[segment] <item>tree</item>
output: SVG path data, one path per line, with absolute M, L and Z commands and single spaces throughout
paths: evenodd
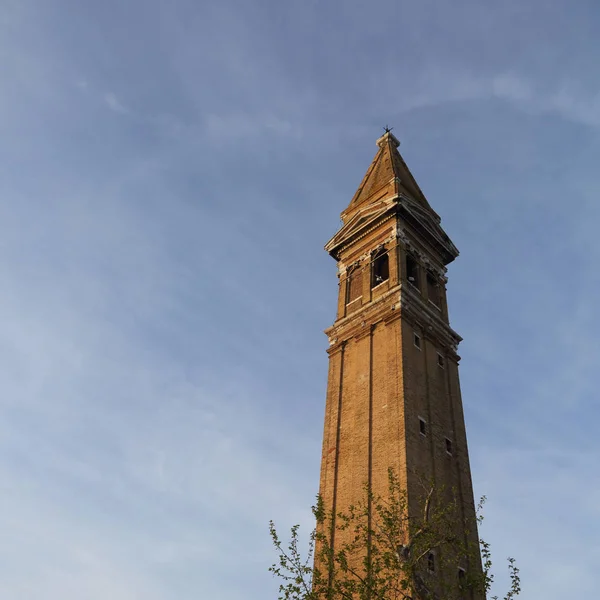
M 409 516 L 407 495 L 391 468 L 388 472 L 388 497 L 375 496 L 366 486 L 363 501 L 336 515 L 327 514 L 320 496 L 312 510 L 317 523 L 310 536 L 308 552 L 304 555 L 299 547 L 299 525 L 292 526 L 290 542 L 285 547 L 271 520 L 270 534 L 279 559 L 269 570 L 280 579 L 279 600 L 467 600 L 485 598 L 490 591 L 493 580 L 490 546 L 486 541 L 468 542 L 473 539 L 467 522 L 462 521 L 455 495 L 432 485 L 423 485 L 422 514 Z M 520 576 L 514 559 L 508 558 L 510 586 L 502 600 L 513 600 L 520 592 Z M 483 498 L 477 508 L 477 522 L 482 522 Z M 331 541 L 334 534 L 338 540 L 333 549 Z

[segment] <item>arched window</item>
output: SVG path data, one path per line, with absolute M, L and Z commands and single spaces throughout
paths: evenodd
M 371 288 L 375 287 L 380 284 L 389 279 L 389 256 L 387 252 L 383 250 L 380 250 L 374 255 L 372 263 L 372 273 Z
M 417 261 L 415 257 L 410 254 L 406 254 L 406 277 L 409 283 L 413 285 L 417 288 L 419 288 L 419 269 Z
M 439 307 L 440 305 L 440 289 L 438 280 L 433 273 L 427 271 L 426 281 L 427 279 L 427 290 L 428 300 L 436 306 Z
M 350 303 L 362 296 L 362 272 L 359 268 L 359 264 L 353 264 L 348 270 L 348 274 L 346 282 L 346 304 Z

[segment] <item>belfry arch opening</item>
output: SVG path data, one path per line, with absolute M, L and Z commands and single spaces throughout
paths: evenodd
M 374 255 L 372 266 L 372 274 L 371 287 L 373 288 L 386 281 L 389 279 L 389 256 L 387 251 L 381 251 Z
M 438 280 L 436 276 L 432 272 L 427 272 L 426 280 L 427 282 L 427 292 L 428 300 L 437 307 L 440 308 L 440 288 Z
M 346 304 L 349 304 L 362 296 L 362 273 L 357 263 L 349 268 L 346 285 Z
M 415 257 L 410 254 L 406 254 L 406 277 L 409 283 L 419 289 L 419 270 L 418 263 Z

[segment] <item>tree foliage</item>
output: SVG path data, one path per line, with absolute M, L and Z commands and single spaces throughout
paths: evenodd
M 285 546 L 271 520 L 270 534 L 279 559 L 269 570 L 280 580 L 279 600 L 478 600 L 489 594 L 493 580 L 490 546 L 469 529 L 469 521 L 462 518 L 455 496 L 434 486 L 423 486 L 422 512 L 417 515 L 409 515 L 407 495 L 391 468 L 388 474 L 388 494 L 386 498 L 374 495 L 366 486 L 363 501 L 335 515 L 327 514 L 320 496 L 312 510 L 317 524 L 309 538 L 308 552 L 300 551 L 299 525 L 292 526 L 289 542 Z M 520 593 L 520 577 L 514 559 L 508 558 L 510 586 L 502 600 L 512 600 Z M 481 511 L 485 498 L 478 505 L 478 522 L 482 521 Z

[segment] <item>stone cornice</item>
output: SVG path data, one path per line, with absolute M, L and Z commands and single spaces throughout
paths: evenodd
M 373 231 L 383 223 L 393 218 L 397 211 L 397 197 L 393 197 L 382 201 L 382 205 L 379 212 L 375 211 L 372 220 L 367 217 L 364 224 L 356 226 L 356 228 L 352 228 L 352 222 L 348 222 L 349 230 L 347 235 L 340 240 L 335 239 L 343 233 L 345 226 L 339 231 L 333 237 L 324 247 L 334 259 L 339 260 L 340 252 L 363 238 Z
M 353 340 L 358 340 L 367 335 L 372 327 L 381 322 L 388 324 L 400 318 L 404 319 L 413 326 L 419 328 L 424 336 L 435 341 L 436 345 L 445 349 L 449 356 L 457 361 L 461 360 L 456 351 L 462 338 L 445 322 L 436 309 L 432 308 L 414 288 L 408 284 L 399 284 L 372 302 L 365 305 L 360 309 L 337 321 L 324 331 L 329 339 L 330 347 L 328 351 L 331 355 L 343 344 Z
M 399 212 L 420 234 L 441 256 L 445 265 L 451 262 L 457 257 L 459 253 L 457 249 L 436 219 L 435 219 L 420 207 L 418 207 L 414 201 L 403 195 L 398 198 Z
M 399 301 L 399 296 L 400 286 L 398 285 L 384 293 L 375 300 L 370 302 L 351 314 L 338 320 L 330 327 L 325 330 L 331 346 L 344 342 L 361 335 L 365 330 L 379 322 L 383 321 L 395 308 Z
M 366 237 L 370 233 L 379 227 L 383 223 L 390 220 L 395 216 L 394 213 L 391 212 L 387 214 L 386 213 L 385 218 L 381 218 L 374 221 L 371 226 L 361 231 L 360 235 L 353 235 L 346 240 L 337 247 L 336 250 L 338 254 L 342 251 L 347 247 L 354 244 L 358 241 Z
M 412 324 L 421 328 L 423 335 L 435 340 L 437 344 L 444 347 L 454 358 L 458 360 L 457 350 L 462 338 L 441 316 L 437 309 L 433 308 L 410 284 L 405 284 L 401 286 L 401 298 L 400 303 L 403 317 Z
M 347 272 L 348 274 L 356 269 L 363 269 L 368 268 L 371 261 L 372 261 L 374 252 L 375 252 L 383 247 L 388 251 L 397 246 L 397 243 L 390 245 L 390 242 L 397 242 L 397 237 L 394 229 L 390 235 L 383 239 L 376 249 L 370 249 L 366 251 L 354 260 L 348 265 L 344 264 L 342 261 L 338 261 L 338 278 L 343 277 Z

